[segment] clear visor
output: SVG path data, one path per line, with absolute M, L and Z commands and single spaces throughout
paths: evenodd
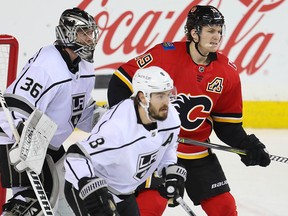
M 167 91 L 161 92 L 154 92 L 150 94 L 150 99 L 152 96 L 153 95 L 155 101 L 159 102 L 166 101 L 170 101 L 171 103 L 175 101 L 177 98 L 177 91 L 176 87 L 173 87 L 173 89 Z
M 226 28 L 225 24 L 221 25 L 223 24 L 209 24 L 205 25 L 208 26 L 210 28 L 217 27 L 221 27 L 221 36 L 224 36 L 226 32 Z
M 170 96 L 169 94 L 170 100 L 171 103 L 175 101 L 177 98 L 177 88 L 174 86 L 172 90 L 170 92 Z

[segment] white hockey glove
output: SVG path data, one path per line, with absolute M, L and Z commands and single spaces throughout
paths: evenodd
M 94 127 L 104 114 L 107 110 L 109 108 L 105 107 L 101 107 L 97 105 L 96 106 L 96 107 L 93 113 L 92 127 Z
M 24 127 L 20 138 L 20 142 L 11 148 L 9 155 L 9 159 L 11 164 L 15 167 L 16 171 L 21 172 L 25 170 L 30 169 L 34 171 L 38 176 L 41 172 L 42 168 L 46 154 L 49 144 L 57 129 L 57 125 L 46 115 L 39 110 L 37 108 L 29 117 L 24 123 Z
M 79 188 L 79 196 L 83 201 L 85 208 L 90 215 L 98 216 L 115 216 L 119 215 L 116 209 L 116 205 L 111 194 L 108 191 L 107 185 L 105 179 L 95 177 L 93 178 L 84 177 L 79 180 L 78 184 Z
M 181 196 L 183 199 L 185 183 L 187 174 L 186 170 L 183 166 L 175 164 L 176 165 L 170 165 L 166 168 L 164 168 L 162 172 L 165 179 L 165 183 L 159 187 L 159 191 L 161 196 L 165 198 L 169 199 L 168 206 L 170 207 L 174 207 L 180 204 L 176 201 L 176 197 Z

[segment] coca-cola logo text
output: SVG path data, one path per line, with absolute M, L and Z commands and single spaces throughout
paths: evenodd
M 183 29 L 187 17 L 187 13 L 193 5 L 202 4 L 212 4 L 221 10 L 221 6 L 225 2 L 222 0 L 212 1 L 194 0 L 182 9 L 180 14 L 176 17 L 176 11 L 151 10 L 143 11 L 143 15 L 137 20 L 133 10 L 117 11 L 119 13 L 118 18 L 110 19 L 109 11 L 103 10 L 95 15 L 95 19 L 99 25 L 100 33 L 100 39 L 103 43 L 103 53 L 111 58 L 111 62 L 103 64 L 95 69 L 115 69 L 124 62 L 130 59 L 113 59 L 112 56 L 117 52 L 123 52 L 123 56 L 135 52 L 139 55 L 146 51 L 151 46 L 164 41 L 169 42 L 174 41 L 177 33 L 183 32 L 183 37 L 179 40 L 186 41 Z M 241 4 L 245 7 L 246 13 L 235 23 L 235 27 L 229 37 L 225 36 L 225 46 L 220 49 L 223 54 L 227 56 L 236 49 L 240 51 L 232 61 L 237 65 L 239 73 L 245 72 L 250 75 L 254 74 L 262 68 L 267 62 L 271 56 L 267 48 L 275 33 L 262 31 L 256 32 L 252 30 L 263 22 L 264 17 L 271 11 L 280 6 L 285 0 L 279 0 L 268 4 L 263 0 L 240 0 Z M 125 36 L 123 40 L 119 40 L 115 32 L 119 32 L 119 27 L 127 26 L 130 30 Z M 161 19 L 165 19 L 171 21 L 170 28 L 168 29 L 159 28 L 158 23 Z M 85 10 L 93 0 L 84 0 L 77 6 Z M 135 36 L 140 29 L 144 32 L 135 44 Z M 101 0 L 101 7 L 105 7 L 109 2 L 109 0 Z M 149 20 L 149 24 L 143 31 L 143 24 Z M 248 53 L 252 57 L 247 61 L 246 57 Z M 115 41 L 117 41 L 117 45 L 115 47 Z M 98 20 L 103 21 L 98 23 Z M 239 48 L 239 43 L 242 46 Z M 114 44 L 112 47 L 112 40 Z

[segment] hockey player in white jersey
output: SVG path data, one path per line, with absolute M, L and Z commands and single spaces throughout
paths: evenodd
M 131 216 L 135 216 L 140 215 L 133 191 L 142 183 L 157 169 L 159 176 L 165 176 L 165 184 L 162 188 L 162 194 L 167 198 L 176 198 L 184 189 L 184 183 L 186 179 L 186 169 L 177 163 L 176 149 L 178 144 L 177 139 L 180 128 L 180 122 L 178 114 L 175 108 L 170 103 L 173 86 L 173 81 L 167 73 L 162 69 L 158 67 L 150 67 L 138 70 L 133 78 L 132 84 L 134 92 L 131 98 L 125 100 L 114 106 L 107 111 L 93 129 L 90 136 L 88 138 L 69 147 L 65 162 L 66 178 L 65 191 L 66 199 L 69 201 L 76 215 L 101 215 L 108 216 L 112 215 Z
M 19 132 L 21 135 L 21 128 L 35 108 L 40 110 L 59 126 L 50 144 L 46 154 L 51 156 L 55 164 L 59 163 L 63 164 L 65 151 L 62 144 L 73 131 L 76 127 L 89 132 L 92 130 L 94 121 L 93 115 L 96 109 L 95 103 L 91 97 L 91 92 L 94 87 L 95 77 L 93 63 L 93 54 L 99 36 L 98 28 L 93 17 L 86 12 L 78 8 L 64 10 L 60 18 L 59 24 L 56 28 L 56 40 L 54 44 L 49 46 L 43 47 L 29 60 L 18 77 L 5 91 L 4 97 L 14 119 L 14 124 L 18 126 Z M 14 196 L 3 206 L 4 214 L 11 215 L 41 215 L 41 209 L 26 174 L 19 166 L 15 168 L 8 162 L 12 160 L 8 156 L 8 152 L 15 140 L 3 111 L 0 111 L 0 163 L 2 182 L 4 188 L 12 188 Z M 40 177 L 43 181 L 43 185 L 53 207 L 58 194 L 51 194 L 55 185 L 58 180 L 52 177 L 51 171 L 45 162 Z M 61 188 L 56 190 L 58 193 Z

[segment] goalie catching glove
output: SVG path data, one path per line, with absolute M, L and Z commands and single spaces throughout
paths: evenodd
M 240 155 L 241 159 L 242 162 L 247 166 L 252 166 L 259 165 L 263 167 L 265 167 L 269 165 L 271 161 L 270 158 L 270 156 L 266 149 L 265 145 L 261 142 L 259 140 L 254 134 L 250 134 L 252 135 L 248 135 L 246 139 L 240 144 L 239 148 L 246 150 L 246 155 Z
M 170 165 L 166 168 L 163 168 L 162 174 L 165 180 L 165 181 L 158 189 L 161 196 L 165 198 L 169 199 L 168 204 L 169 207 L 174 207 L 180 204 L 176 201 L 176 200 L 178 196 L 182 197 L 183 199 L 185 183 L 187 174 L 186 170 L 183 166 L 175 164 L 176 165 Z
M 83 200 L 84 206 L 86 210 L 90 215 L 97 216 L 115 216 L 119 215 L 116 210 L 116 205 L 111 194 L 108 191 L 107 185 L 104 179 L 96 177 L 92 178 L 85 177 L 80 179 L 78 183 L 79 189 L 79 197 Z

